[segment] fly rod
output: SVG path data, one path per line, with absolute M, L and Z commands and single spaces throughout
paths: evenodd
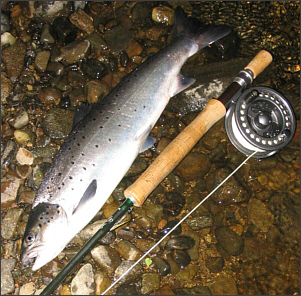
M 227 106 L 240 95 L 245 88 L 252 83 L 255 78 L 272 62 L 272 57 L 270 53 L 262 49 L 244 69 L 240 71 L 238 75 L 233 81 L 218 98 L 209 100 L 202 112 L 168 145 L 141 176 L 130 186 L 124 192 L 126 199 L 123 203 L 107 221 L 70 261 L 41 293 L 40 295 L 50 295 L 58 286 L 82 260 L 106 233 L 110 231 L 115 223 L 130 210 L 133 205 L 138 206 L 142 206 L 146 198 L 179 163 L 190 151 L 208 130 L 219 120 L 225 116 Z

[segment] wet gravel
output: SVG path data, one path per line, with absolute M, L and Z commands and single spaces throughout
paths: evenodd
M 291 1 L 259 2 L 186 1 L 180 3 L 184 10 L 205 23 L 226 24 L 234 30 L 229 37 L 191 57 L 183 68 L 183 74 L 196 78 L 196 83 L 172 99 L 150 134 L 157 139 L 155 148 L 139 155 L 129 171 L 102 209 L 92 221 L 64 250 L 57 258 L 36 272 L 32 272 L 29 268 L 22 269 L 19 257 L 21 242 L 33 198 L 48 167 L 71 128 L 74 110 L 81 102 L 92 103 L 99 101 L 133 69 L 167 44 L 174 20 L 173 11 L 180 1 L 154 2 L 116 1 L 108 2 L 62 1 L 41 2 L 1 1 L 1 277 L 1 294 L 16 295 L 31 295 L 39 293 L 121 203 L 123 190 L 133 182 L 174 137 L 190 123 L 210 98 L 217 97 L 236 75 L 261 48 L 272 51 L 275 62 L 253 82 L 275 88 L 284 94 L 293 106 L 297 119 L 297 131 L 291 143 L 268 159 L 252 159 L 217 191 L 167 238 L 149 254 L 149 260 L 143 260 L 109 293 L 119 295 L 153 294 L 158 295 L 205 295 L 216 294 L 249 295 L 300 294 L 300 112 L 300 66 L 299 35 L 300 3 Z M 243 161 L 245 157 L 233 147 L 227 137 L 223 120 L 220 120 L 201 140 L 174 172 L 170 174 L 150 196 L 141 208 L 134 208 L 126 223 L 105 237 L 55 291 L 56 295 L 99 295 L 124 272 Z

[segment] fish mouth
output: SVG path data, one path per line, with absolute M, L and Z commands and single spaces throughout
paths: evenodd
M 44 245 L 42 244 L 38 244 L 40 245 L 35 246 L 30 249 L 21 251 L 20 259 L 22 263 L 22 268 L 26 268 L 27 267 L 32 263 L 34 262 L 34 264 L 32 268 L 33 271 L 39 268 L 33 269 L 41 256 L 40 256 L 42 249 L 43 251 Z

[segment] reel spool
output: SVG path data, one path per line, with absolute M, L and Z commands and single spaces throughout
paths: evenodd
M 290 142 L 294 135 L 296 128 L 296 119 L 292 108 L 283 95 L 268 87 L 260 86 L 262 87 L 253 87 L 246 90 L 230 105 L 225 117 L 225 125 L 227 134 L 231 142 L 238 150 L 246 155 L 249 155 L 256 151 L 255 158 L 265 158 L 271 156 Z

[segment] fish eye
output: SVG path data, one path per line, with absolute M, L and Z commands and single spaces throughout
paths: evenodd
M 33 233 L 29 233 L 26 237 L 25 240 L 28 246 L 29 245 L 30 246 L 35 240 L 35 235 Z

